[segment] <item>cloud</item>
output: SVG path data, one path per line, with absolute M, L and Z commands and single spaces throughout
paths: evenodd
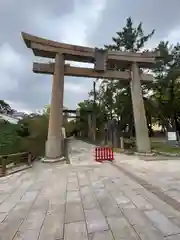
M 166 40 L 172 43 L 173 44 L 177 44 L 175 43 L 180 42 L 180 26 L 176 28 L 171 31 L 170 32 L 165 39 Z
M 156 31 L 154 36 L 151 41 L 154 44 L 161 39 L 166 38 L 169 33 L 180 25 L 180 14 L 179 16 L 180 1 L 178 0 L 171 1 L 167 0 L 157 0 L 159 1 L 154 0 L 148 1 L 150 0 L 138 0 L 134 1 L 130 0 L 114 0 L 112 5 L 112 1 L 108 1 L 104 10 L 102 14 L 102 17 L 96 32 L 91 36 L 91 43 L 101 46 L 112 42 L 112 38 L 117 31 L 121 30 L 124 25 L 127 18 L 131 16 L 135 24 L 142 22 L 147 33 L 156 28 Z
M 115 0 L 111 1 L 103 0 L 55 0 L 51 1 L 43 0 L 18 0 L 14 1 L 10 0 L 5 1 L 0 1 L 0 26 L 1 30 L 0 39 L 0 94 L 1 98 L 8 101 L 15 108 L 19 110 L 34 111 L 41 108 L 50 102 L 52 76 L 34 74 L 32 71 L 32 62 L 36 59 L 33 55 L 31 51 L 27 49 L 21 38 L 20 32 L 23 31 L 36 35 L 58 41 L 60 41 L 88 46 L 102 46 L 111 42 L 112 36 L 124 26 L 126 17 L 132 16 L 135 23 L 143 22 L 146 32 L 151 31 L 155 27 L 156 33 L 150 44 L 152 46 L 157 43 L 160 39 L 168 39 L 175 42 L 179 40 L 180 22 L 179 10 L 180 4 L 179 0 L 174 0 L 173 3 L 168 0 L 138 0 L 134 1 L 126 0 Z M 88 96 L 88 92 L 92 89 L 92 79 L 65 77 L 65 84 L 64 105 L 70 108 L 74 109 L 79 101 L 81 101 Z M 87 67 L 87 64 L 72 63 L 76 66 Z M 45 61 L 45 59 L 38 59 L 40 62 Z
M 17 2 L 8 0 L 0 2 L 0 25 L 2 32 L 0 39 L 0 91 L 1 97 L 13 105 L 14 108 L 21 109 L 25 109 L 28 111 L 34 111 L 37 109 L 41 108 L 50 101 L 52 76 L 38 75 L 32 73 L 32 61 L 36 59 L 31 52 L 27 49 L 20 36 L 20 32 L 23 31 L 51 39 L 76 44 L 89 45 L 87 35 L 93 31 L 95 25 L 105 4 L 105 0 L 100 0 L 98 4 L 96 0 L 73 0 L 56 0 L 52 2 L 43 0 L 38 1 L 18 0 L 18 6 L 21 6 L 22 12 L 17 6 Z M 65 105 L 71 108 L 75 107 L 77 102 L 87 97 L 90 85 L 85 83 L 86 79 L 78 78 L 74 81 L 74 78 L 66 77 L 65 80 Z M 72 91 L 73 93 L 73 99 L 72 99 Z
M 78 84 L 70 82 L 65 82 L 65 90 L 68 91 L 69 91 L 73 94 L 77 94 L 86 93 L 87 91 L 86 87 L 88 87 L 84 84 L 85 85 L 81 84 Z

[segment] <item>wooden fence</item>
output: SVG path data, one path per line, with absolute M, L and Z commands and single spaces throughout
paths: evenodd
M 7 170 L 10 168 L 17 167 L 21 165 L 26 165 L 31 166 L 32 162 L 35 158 L 30 152 L 23 152 L 21 153 L 12 154 L 6 155 L 1 155 L 0 158 L 0 176 L 5 176 L 7 174 Z

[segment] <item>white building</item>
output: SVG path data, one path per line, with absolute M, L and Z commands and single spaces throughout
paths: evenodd
M 18 118 L 5 114 L 0 113 L 0 120 L 8 121 L 9 122 L 13 124 L 17 124 L 19 120 Z

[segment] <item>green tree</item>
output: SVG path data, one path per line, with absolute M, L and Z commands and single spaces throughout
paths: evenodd
M 179 95 L 180 89 L 180 83 L 179 79 L 180 73 L 180 44 L 172 45 L 167 42 L 162 42 L 157 46 L 156 50 L 160 51 L 162 58 L 156 62 L 156 64 L 153 70 L 156 81 L 152 85 L 153 94 L 152 97 L 157 107 L 158 111 L 156 115 L 157 121 L 159 121 L 162 126 L 167 129 L 171 126 L 174 128 L 179 128 L 180 99 Z
M 131 17 L 128 17 L 126 21 L 126 25 L 122 30 L 117 32 L 117 37 L 113 37 L 112 40 L 113 40 L 113 44 L 109 45 L 105 45 L 106 48 L 110 50 L 119 51 L 137 52 L 143 49 L 145 45 L 148 41 L 153 35 L 155 31 L 156 30 L 152 30 L 152 32 L 146 35 L 145 34 L 143 28 L 142 22 L 139 23 L 137 27 L 134 26 Z
M 125 128 L 128 124 L 131 133 L 134 125 L 132 107 L 130 87 L 129 83 L 125 83 L 118 80 L 111 81 L 103 81 L 100 88 L 101 92 L 100 96 L 103 103 L 105 105 L 109 115 L 116 119 L 121 121 L 121 125 Z M 145 45 L 148 41 L 153 35 L 155 30 L 146 35 L 144 32 L 142 23 L 140 23 L 135 27 L 130 16 L 126 21 L 126 26 L 122 30 L 117 32 L 117 36 L 112 38 L 114 44 L 106 45 L 104 46 L 109 50 L 116 51 L 139 52 L 144 50 Z M 115 64 L 107 67 L 111 69 L 122 70 L 126 70 L 129 66 L 121 68 Z
M 12 114 L 14 111 L 10 106 L 8 103 L 3 100 L 0 100 L 0 113 L 5 114 Z

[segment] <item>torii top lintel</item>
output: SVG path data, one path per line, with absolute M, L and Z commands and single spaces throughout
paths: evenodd
M 65 60 L 94 63 L 95 61 L 95 53 L 96 49 L 94 48 L 81 46 L 62 43 L 35 36 L 22 32 L 22 36 L 25 43 L 27 47 L 32 49 L 35 56 L 45 57 L 50 58 L 55 58 L 55 57 L 57 53 L 61 53 L 65 55 Z M 139 66 L 140 67 L 149 68 L 153 67 L 152 66 L 155 62 L 156 58 L 160 57 L 160 56 L 159 52 L 153 52 L 137 53 L 127 52 L 107 51 L 107 60 L 109 64 L 114 64 L 114 62 L 117 66 L 119 65 L 121 66 L 125 64 L 130 64 L 133 62 L 137 62 Z

